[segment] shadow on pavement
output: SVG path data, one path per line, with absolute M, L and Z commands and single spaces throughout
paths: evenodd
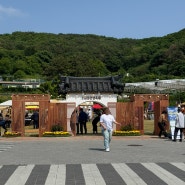
M 106 149 L 98 148 L 89 148 L 89 150 L 90 150 L 103 151 Z

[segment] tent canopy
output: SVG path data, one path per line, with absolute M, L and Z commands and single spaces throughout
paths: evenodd
M 2 103 L 0 103 L 0 110 L 3 110 L 8 108 L 12 106 L 12 100 L 7 100 L 9 101 L 6 101 Z
M 6 101 L 2 103 L 0 103 L 0 106 L 4 107 L 7 106 L 7 107 L 12 106 L 12 100 L 7 100 L 9 101 Z
M 99 104 L 95 104 L 91 107 L 95 109 L 99 109 L 104 108 Z
M 35 109 L 39 109 L 39 106 L 37 105 L 27 105 L 25 108 L 28 110 Z

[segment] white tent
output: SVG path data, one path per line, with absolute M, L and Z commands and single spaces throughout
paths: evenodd
M 2 110 L 8 107 L 12 106 L 12 100 L 7 100 L 9 101 L 6 101 L 2 103 L 0 103 L 0 110 Z
M 7 100 L 9 101 L 6 101 L 2 103 L 0 103 L 0 106 L 8 106 L 6 107 L 11 106 L 12 106 L 12 100 Z

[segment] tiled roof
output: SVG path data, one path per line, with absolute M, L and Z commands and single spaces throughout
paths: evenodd
M 75 77 L 67 76 L 69 77 L 63 76 L 61 76 L 61 82 L 59 86 L 60 87 L 59 92 L 60 94 L 73 93 L 82 93 L 80 92 L 89 93 L 97 92 L 102 93 L 114 93 L 119 94 L 123 92 L 124 88 L 124 84 L 119 82 L 120 77 L 119 76 L 97 77 Z

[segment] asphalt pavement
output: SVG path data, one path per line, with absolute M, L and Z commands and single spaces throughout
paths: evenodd
M 181 142 L 173 142 L 169 139 L 163 138 L 159 138 L 155 136 L 113 136 L 111 143 L 110 152 L 105 152 L 103 145 L 103 136 L 87 136 L 60 137 L 28 137 L 6 138 L 0 137 L 0 185 L 3 184 L 19 185 L 24 184 L 50 184 L 64 184 L 68 185 L 75 184 L 121 184 L 173 184 L 174 182 L 178 182 L 178 184 L 185 184 L 185 141 Z M 21 179 L 20 177 L 21 173 L 23 173 Z

